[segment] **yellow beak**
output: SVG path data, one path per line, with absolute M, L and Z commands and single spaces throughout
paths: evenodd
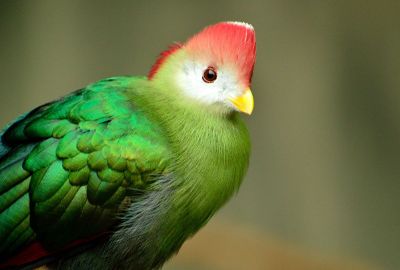
M 250 115 L 252 113 L 254 106 L 254 101 L 252 93 L 250 89 L 251 88 L 247 88 L 244 93 L 244 94 L 235 98 L 231 98 L 230 100 L 236 109 L 240 111 Z

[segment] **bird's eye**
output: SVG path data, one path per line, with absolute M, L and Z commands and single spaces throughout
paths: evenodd
M 212 67 L 208 67 L 204 72 L 202 78 L 204 82 L 209 83 L 213 83 L 217 78 L 217 74 L 216 70 Z

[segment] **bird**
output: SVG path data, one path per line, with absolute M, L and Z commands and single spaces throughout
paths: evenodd
M 228 21 L 209 25 L 182 43 L 174 43 L 161 53 L 146 76 L 119 76 L 102 79 L 57 100 L 40 106 L 21 116 L 5 127 L 0 134 L 0 269 L 30 269 L 43 265 L 51 269 L 130 269 L 141 270 L 160 269 L 167 260 L 178 252 L 185 240 L 191 237 L 238 191 L 249 165 L 251 145 L 249 132 L 241 115 L 250 115 L 254 107 L 254 98 L 250 89 L 256 56 L 256 40 L 254 27 L 248 23 Z

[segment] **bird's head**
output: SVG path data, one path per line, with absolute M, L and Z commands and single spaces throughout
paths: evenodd
M 175 44 L 168 50 L 162 53 L 149 72 L 148 79 L 156 83 L 165 84 L 173 84 L 176 89 L 186 97 L 205 106 L 211 106 L 225 112 L 235 110 L 250 114 L 255 106 L 250 88 L 256 53 L 256 42 L 254 29 L 250 24 L 239 22 L 222 22 L 207 27 L 197 34 L 190 38 L 183 44 Z

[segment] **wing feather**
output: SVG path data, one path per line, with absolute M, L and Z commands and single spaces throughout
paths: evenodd
M 97 82 L 58 101 L 42 106 L 12 123 L 1 135 L 0 173 L 0 253 L 8 255 L 30 241 L 39 241 L 46 247 L 60 248 L 73 241 L 106 231 L 117 222 L 117 215 L 125 198 L 134 194 L 130 190 L 145 190 L 155 183 L 150 177 L 162 174 L 165 166 L 169 159 L 169 154 L 166 140 L 157 126 L 146 118 L 141 111 L 135 109 L 125 93 L 134 84 L 135 78 L 129 77 L 116 77 Z

